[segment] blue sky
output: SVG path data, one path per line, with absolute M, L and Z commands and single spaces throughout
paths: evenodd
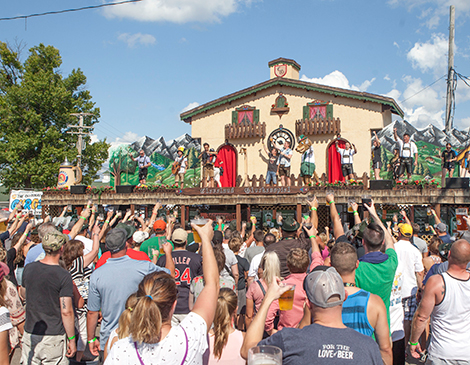
M 419 129 L 431 124 L 443 127 L 446 88 L 445 77 L 427 89 L 421 90 L 447 73 L 449 2 L 445 0 L 312 0 L 308 1 L 250 0 L 144 0 L 139 3 L 71 13 L 31 18 L 27 20 L 0 21 L 0 41 L 12 43 L 19 40 L 27 44 L 22 58 L 27 56 L 27 49 L 41 43 L 59 48 L 63 61 L 61 71 L 65 76 L 74 68 L 81 68 L 87 77 L 87 87 L 101 111 L 101 119 L 94 131 L 96 137 L 113 143 L 132 142 L 144 135 L 154 138 L 172 139 L 190 131 L 190 127 L 179 120 L 179 113 L 190 108 L 269 79 L 268 61 L 279 57 L 292 58 L 302 66 L 300 76 L 304 80 L 394 97 L 406 113 L 405 118 Z M 456 42 L 455 69 L 462 74 L 470 77 L 470 0 L 456 0 L 451 3 L 456 6 Z M 100 4 L 104 2 L 93 0 L 2 1 L 0 18 Z M 470 128 L 470 88 L 459 80 L 454 126 L 460 129 Z

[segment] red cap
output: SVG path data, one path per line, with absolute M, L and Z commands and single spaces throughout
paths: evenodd
M 153 228 L 156 231 L 165 231 L 166 229 L 166 225 L 165 221 L 161 220 L 158 220 L 154 223 Z

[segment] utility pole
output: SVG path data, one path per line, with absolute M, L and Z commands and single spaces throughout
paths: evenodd
M 452 112 L 452 107 L 454 103 L 455 80 L 454 79 L 455 75 L 454 70 L 454 47 L 455 25 L 455 8 L 452 4 L 450 7 L 450 16 L 449 37 L 448 60 L 447 92 L 446 97 L 445 132 L 449 133 L 453 127 Z
M 79 124 L 78 126 L 74 125 L 67 125 L 68 128 L 77 128 L 79 132 L 75 131 L 69 131 L 66 133 L 70 134 L 74 134 L 78 135 L 77 148 L 78 152 L 77 159 L 77 166 L 80 167 L 81 165 L 82 150 L 84 149 L 83 142 L 83 137 L 88 135 L 91 133 L 87 132 L 84 132 L 84 130 L 89 130 L 94 128 L 91 126 L 85 126 L 83 125 L 84 121 L 84 116 L 92 116 L 95 114 L 89 113 L 72 113 L 69 115 L 75 116 L 79 118 Z

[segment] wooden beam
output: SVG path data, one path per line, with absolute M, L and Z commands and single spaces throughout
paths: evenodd
M 186 207 L 185 205 L 181 205 L 180 207 L 181 213 L 180 212 L 181 216 L 180 217 L 182 228 L 185 229 L 186 225 Z
M 299 203 L 297 203 L 296 211 L 297 219 L 298 223 L 300 224 L 302 221 L 302 205 Z
M 414 206 L 411 206 L 410 209 L 410 216 L 409 218 L 412 223 L 414 223 L 414 219 L 415 213 Z
M 236 207 L 236 212 L 237 230 L 240 231 L 241 231 L 241 204 L 237 204 Z

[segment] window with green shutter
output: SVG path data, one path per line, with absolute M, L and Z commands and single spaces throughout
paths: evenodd
M 255 124 L 259 123 L 259 110 L 254 107 L 246 105 L 243 106 L 238 108 L 237 108 L 233 111 L 232 112 L 232 124 L 243 125 Z
M 333 104 L 331 103 L 320 100 L 315 100 L 303 107 L 303 119 L 311 120 L 316 118 L 319 119 L 333 119 Z

